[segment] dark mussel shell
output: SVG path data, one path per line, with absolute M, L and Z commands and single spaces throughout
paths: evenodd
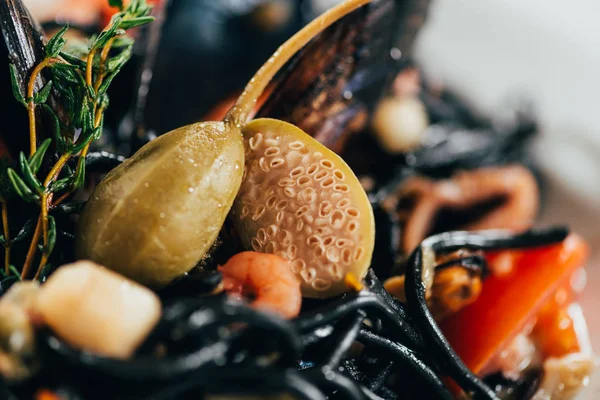
M 257 69 L 277 47 L 315 15 L 309 0 L 277 0 L 289 5 L 292 11 L 287 22 L 274 30 L 264 30 L 257 26 L 252 17 L 253 10 L 267 0 L 222 1 L 202 0 L 172 0 L 168 8 L 147 104 L 144 113 L 144 125 L 153 132 L 160 134 L 179 126 L 197 121 L 222 100 L 237 93 Z M 312 112 L 312 121 L 320 118 L 323 141 L 340 144 L 354 121 L 375 103 L 389 79 L 398 68 L 397 58 L 402 54 L 410 55 L 415 36 L 425 20 L 429 0 L 376 0 L 324 33 L 296 57 L 280 75 L 281 82 L 260 115 L 288 120 L 316 136 L 316 125 L 305 123 Z M 325 104 L 315 101 L 325 97 Z M 396 47 L 392 57 L 389 52 Z
M 346 17 L 324 32 L 303 50 L 283 73 L 281 83 L 275 87 L 274 92 L 257 116 L 283 119 L 296 125 L 336 152 L 341 153 L 350 133 L 362 129 L 369 113 L 376 104 L 388 84 L 400 67 L 399 59 L 412 53 L 413 40 L 425 20 L 429 2 L 425 0 L 398 1 L 390 0 L 376 0 Z

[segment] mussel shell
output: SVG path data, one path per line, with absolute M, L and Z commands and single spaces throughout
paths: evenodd
M 275 92 L 260 111 L 258 116 L 282 119 L 296 125 L 336 152 L 342 153 L 350 133 L 361 129 L 370 112 L 400 67 L 399 60 L 411 54 L 414 40 L 426 17 L 429 0 L 396 1 L 390 0 L 375 0 L 330 28 L 304 49 L 295 62 L 290 64 Z
M 33 69 L 45 57 L 41 28 L 29 13 L 21 0 L 5 0 L 0 3 L 0 26 L 3 38 L 0 42 L 0 92 L 5 96 L 0 111 L 0 118 L 3 122 L 0 126 L 0 136 L 6 144 L 10 154 L 17 156 L 20 151 L 29 152 L 29 138 L 27 132 L 28 120 L 26 110 L 23 105 L 17 102 L 12 95 L 12 88 L 9 70 L 9 63 L 15 64 L 21 93 L 25 96 L 30 75 Z M 45 83 L 46 79 L 42 76 L 36 81 L 36 88 L 41 88 Z
M 367 113 L 371 111 L 392 79 L 399 69 L 401 54 L 410 54 L 415 36 L 425 19 L 428 1 L 410 1 L 376 0 L 351 14 L 327 30 L 304 49 L 284 73 L 281 83 L 275 88 L 274 95 L 265 103 L 258 116 L 281 119 L 296 125 L 336 152 L 341 153 L 350 133 L 362 127 Z

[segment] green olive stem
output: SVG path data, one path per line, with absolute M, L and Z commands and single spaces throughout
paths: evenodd
M 261 68 L 257 72 L 249 82 L 240 96 L 234 105 L 228 112 L 224 120 L 225 123 L 241 124 L 245 124 L 258 99 L 278 71 L 300 50 L 317 35 L 339 20 L 339 19 L 364 5 L 370 3 L 372 0 L 348 0 L 324 13 L 306 26 L 283 44 L 277 50 Z

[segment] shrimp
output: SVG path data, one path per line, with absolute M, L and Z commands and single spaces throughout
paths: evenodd
M 281 257 L 269 254 L 246 251 L 231 257 L 225 265 L 219 267 L 219 271 L 223 274 L 223 288 L 231 295 L 239 297 L 250 294 L 254 299 L 250 306 L 258 309 L 272 312 L 288 319 L 296 317 L 300 311 L 302 298 L 300 284 L 291 270 L 289 262 Z

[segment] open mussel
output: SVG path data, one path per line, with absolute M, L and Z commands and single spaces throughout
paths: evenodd
M 297 125 L 325 145 L 338 153 L 342 153 L 351 133 L 363 130 L 372 110 L 400 67 L 400 59 L 411 53 L 415 36 L 425 19 L 428 1 L 401 2 L 389 0 L 378 0 L 358 12 L 349 16 L 325 32 L 302 51 L 284 73 L 281 81 L 258 114 L 263 117 L 279 118 Z

